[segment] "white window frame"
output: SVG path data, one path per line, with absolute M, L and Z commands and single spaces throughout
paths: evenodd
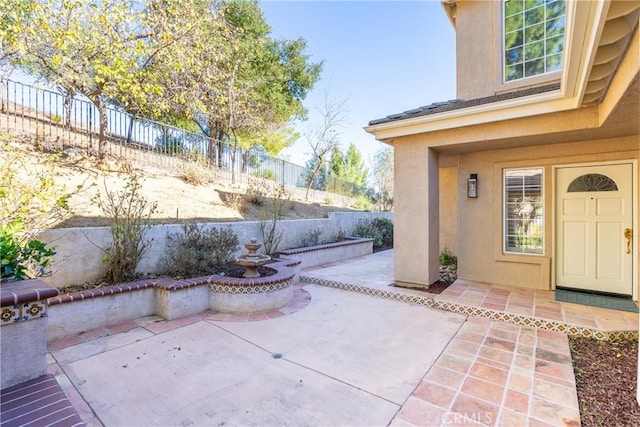
M 542 58 L 545 63 L 543 72 L 526 76 L 524 70 L 526 62 L 524 58 L 525 53 L 524 49 L 527 44 L 525 39 L 523 40 L 522 49 L 523 61 L 522 59 L 523 73 L 522 77 L 507 80 L 506 46 L 505 44 L 506 34 L 506 3 L 510 0 L 502 0 L 500 15 L 501 41 L 501 57 L 500 61 L 501 67 L 500 75 L 501 75 L 502 84 L 509 84 L 514 82 L 518 82 L 550 74 L 557 73 L 562 70 L 564 63 L 564 43 L 566 40 L 566 14 L 567 0 L 565 0 L 565 11 L 563 16 L 565 17 L 565 23 L 562 36 L 565 40 L 563 42 L 563 50 L 559 53 L 562 59 L 561 60 L 559 69 L 549 70 L 547 68 L 546 59 L 553 55 L 547 55 L 546 50 L 546 43 L 547 39 L 546 34 L 546 29 L 547 21 L 546 16 L 543 22 L 545 29 L 545 36 L 542 40 L 545 44 L 545 52 Z M 523 23 L 522 29 L 526 29 L 526 24 Z M 537 7 L 546 7 L 546 3 L 542 5 Z
M 502 204 L 503 215 L 502 222 L 502 238 L 503 254 L 508 255 L 545 256 L 545 168 L 541 166 L 530 166 L 532 167 L 510 168 L 503 169 L 502 186 L 502 195 L 503 193 Z M 540 239 L 539 252 L 535 251 L 528 252 L 524 250 L 514 250 L 507 245 L 508 232 L 508 222 L 507 189 L 507 176 L 509 172 L 519 172 L 517 171 L 528 173 L 536 172 L 541 175 L 540 190 L 540 200 L 542 205 L 540 209 L 541 216 L 534 222 L 540 229 Z M 524 195 L 526 187 L 523 182 L 522 193 Z

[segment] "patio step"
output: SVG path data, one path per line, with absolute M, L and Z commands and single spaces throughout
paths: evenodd
M 0 426 L 4 427 L 23 426 L 43 426 L 72 427 L 85 425 L 80 418 L 53 375 L 49 374 L 0 390 Z

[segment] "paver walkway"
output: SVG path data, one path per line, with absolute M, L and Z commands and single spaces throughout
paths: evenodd
M 397 426 L 481 425 L 518 426 L 580 426 L 580 416 L 571 359 L 566 334 L 515 325 L 480 318 L 470 317 L 447 347 L 393 420 L 392 425 Z

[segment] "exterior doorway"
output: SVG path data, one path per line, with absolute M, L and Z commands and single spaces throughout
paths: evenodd
M 589 291 L 631 296 L 633 289 L 633 185 L 633 163 L 621 163 L 592 166 L 564 167 L 556 169 L 556 287 L 563 287 Z

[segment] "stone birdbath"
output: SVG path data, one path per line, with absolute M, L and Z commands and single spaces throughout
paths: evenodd
M 271 260 L 271 256 L 264 254 L 258 254 L 257 251 L 261 248 L 262 244 L 258 242 L 256 238 L 251 238 L 250 242 L 243 244 L 248 251 L 248 254 L 243 255 L 236 259 L 236 264 L 245 268 L 245 271 L 243 275 L 244 278 L 255 278 L 260 277 L 258 270 L 259 267 L 267 263 Z

